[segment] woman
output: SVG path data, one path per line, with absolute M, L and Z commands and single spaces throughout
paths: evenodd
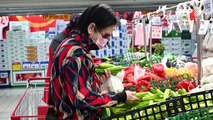
M 80 14 L 73 14 L 70 19 L 70 21 L 66 28 L 61 32 L 58 34 L 56 36 L 52 41 L 51 44 L 51 49 L 52 53 L 56 53 L 55 52 L 57 48 L 63 40 L 70 37 L 71 38 L 72 38 L 76 35 L 78 34 L 77 23 L 78 20 L 80 16 Z
M 55 109 L 58 113 L 58 119 L 85 120 L 91 120 L 100 119 L 101 115 L 102 108 L 111 106 L 115 105 L 120 102 L 133 101 L 138 100 L 138 98 L 134 96 L 134 93 L 129 91 L 124 91 L 120 93 L 114 94 L 116 93 L 101 94 L 100 85 L 110 77 L 110 73 L 106 71 L 105 75 L 97 76 L 94 72 L 94 64 L 92 61 L 91 54 L 88 52 L 93 49 L 100 49 L 104 47 L 116 26 L 118 22 L 116 18 L 112 9 L 108 5 L 104 4 L 99 4 L 86 9 L 83 13 L 79 18 L 78 25 L 80 32 L 75 38 L 71 39 L 64 40 L 60 46 L 56 49 L 56 55 L 53 60 L 51 75 L 51 93 Z

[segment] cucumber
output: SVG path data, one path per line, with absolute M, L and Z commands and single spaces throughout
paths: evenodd
M 149 92 L 141 92 L 137 93 L 134 95 L 140 99 L 142 99 L 144 96 L 149 94 Z
M 154 102 L 164 102 L 166 100 L 164 99 L 154 99 Z
M 104 74 L 105 72 L 105 70 L 104 69 L 100 69 L 96 68 L 95 71 L 96 74 Z
M 104 74 L 105 73 L 105 69 L 106 70 L 110 71 L 112 75 L 117 75 L 117 73 L 121 71 L 123 68 L 124 67 L 118 66 L 112 66 L 114 67 L 104 68 L 106 69 L 102 68 L 99 67 L 95 69 L 95 73 L 98 74 Z
M 103 63 L 99 65 L 98 68 L 102 69 L 106 69 L 111 67 L 115 67 L 115 65 L 108 63 Z
M 106 58 L 101 58 L 101 61 L 104 62 L 110 61 L 112 59 Z
M 111 72 L 111 73 L 119 71 L 120 71 L 124 68 L 121 66 L 114 66 L 106 69 Z
M 134 107 L 138 108 L 141 108 L 149 105 L 149 101 L 144 101 L 142 102 L 141 102 Z
M 170 89 L 166 89 L 164 93 L 163 99 L 167 100 L 165 99 L 169 98 L 169 95 L 171 90 Z
M 154 94 L 152 95 L 145 95 L 142 99 L 142 101 L 146 101 L 153 100 L 159 98 L 159 95 L 158 94 Z

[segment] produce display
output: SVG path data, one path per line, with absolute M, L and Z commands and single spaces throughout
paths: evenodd
M 212 75 L 208 75 L 203 77 L 201 81 L 201 85 L 198 85 L 196 78 L 198 74 L 197 64 L 192 62 L 191 57 L 183 56 L 179 56 L 177 57 L 169 54 L 162 56 L 161 51 L 164 48 L 160 48 L 160 45 L 155 45 L 158 46 L 160 50 L 156 49 L 158 54 L 153 54 L 149 60 L 147 57 L 142 57 L 137 60 L 128 61 L 128 65 L 123 62 L 114 62 L 113 59 L 104 59 L 96 68 L 95 72 L 98 74 L 104 74 L 106 70 L 110 71 L 113 76 L 105 83 L 110 87 L 104 88 L 105 92 L 120 92 L 124 90 L 136 91 L 136 96 L 141 100 L 139 101 L 130 103 L 128 102 L 119 104 L 116 106 L 110 108 L 106 108 L 107 113 L 106 116 L 109 116 L 122 114 L 128 111 L 132 111 L 146 107 L 152 105 L 159 104 L 171 99 L 189 95 L 192 93 L 196 93 L 201 91 L 210 90 L 213 88 Z M 183 104 L 184 109 L 188 111 L 196 109 L 205 108 L 213 105 L 212 96 L 208 95 L 204 97 L 203 95 L 196 95 L 198 96 L 187 97 L 183 97 Z M 143 120 L 152 120 L 164 118 L 168 117 L 167 108 L 165 105 L 158 107 L 154 107 L 153 110 L 148 110 L 149 117 Z M 124 118 L 120 116 L 119 120 L 137 118 L 138 116 L 138 112 L 133 116 L 131 115 Z M 140 113 L 140 116 L 145 116 L 145 113 Z M 139 52 L 133 49 L 132 49 L 130 50 L 134 52 Z M 201 101 L 198 105 L 195 101 Z M 211 108 L 209 113 L 213 114 Z M 114 82 L 118 80 L 120 82 Z M 155 113 L 152 111 L 155 110 Z M 158 113 L 161 112 L 162 114 Z M 179 112 L 182 113 L 182 111 Z

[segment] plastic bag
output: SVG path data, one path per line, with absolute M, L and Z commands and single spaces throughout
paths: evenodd
M 202 62 L 203 75 L 206 76 L 213 75 L 213 58 L 206 58 L 208 59 L 204 59 Z
M 110 92 L 113 92 L 118 93 L 123 91 L 124 89 L 124 87 L 120 79 L 116 77 L 111 75 L 111 76 L 106 82 L 101 85 L 101 92 L 102 94 Z
M 213 75 L 209 75 L 211 76 L 203 76 L 201 80 L 201 84 L 203 85 L 206 84 L 213 83 Z
M 145 69 L 141 68 L 140 66 L 136 65 L 134 69 L 134 81 L 135 81 L 142 76 L 146 75 L 145 74 Z
M 122 83 L 124 78 L 125 72 L 124 70 L 123 70 L 119 72 L 116 76 L 117 78 L 121 80 Z

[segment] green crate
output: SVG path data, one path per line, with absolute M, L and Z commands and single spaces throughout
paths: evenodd
M 182 113 L 178 115 L 173 117 L 169 117 L 168 120 L 212 120 L 213 118 L 213 114 L 212 116 L 213 112 L 212 114 L 213 107 L 209 107 L 207 108 L 203 108 L 195 110 L 189 111 L 185 113 Z

